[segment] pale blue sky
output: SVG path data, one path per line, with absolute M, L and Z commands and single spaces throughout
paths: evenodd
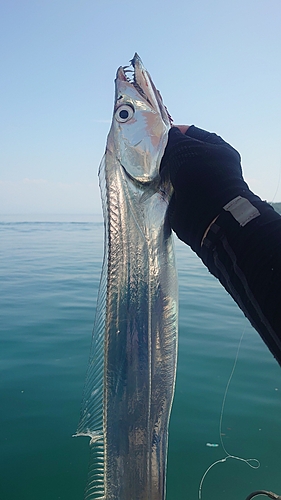
M 245 177 L 252 189 L 264 199 L 281 201 L 281 182 L 278 186 L 281 168 L 281 0 L 190 1 L 124 0 L 8 0 L 0 3 L 1 96 L 0 213 L 96 213 L 100 211 L 97 169 L 103 153 L 111 119 L 114 91 L 114 80 L 117 67 L 127 64 L 137 50 L 151 75 L 176 123 L 193 123 L 201 127 L 218 133 L 241 152 Z

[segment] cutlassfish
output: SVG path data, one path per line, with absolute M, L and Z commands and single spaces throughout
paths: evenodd
M 86 435 L 90 437 L 91 454 L 85 499 L 114 500 L 161 500 L 165 499 L 168 427 L 175 383 L 177 352 L 177 279 L 171 230 L 167 217 L 167 210 L 172 191 L 169 181 L 161 180 L 159 173 L 160 164 L 166 145 L 171 124 L 169 115 L 149 74 L 144 67 L 139 57 L 136 53 L 131 62 L 132 76 L 128 77 L 128 67 L 119 67 L 115 82 L 115 102 L 112 122 L 107 141 L 105 154 L 99 169 L 99 173 L 105 228 L 104 258 L 88 369 L 77 435 Z

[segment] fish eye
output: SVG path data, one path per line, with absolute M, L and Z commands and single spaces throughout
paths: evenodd
M 116 110 L 115 117 L 117 121 L 122 122 L 126 122 L 132 118 L 134 114 L 134 109 L 129 105 L 124 105 L 126 104 L 122 105 Z

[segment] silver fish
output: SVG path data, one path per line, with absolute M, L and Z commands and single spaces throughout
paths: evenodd
M 105 225 L 104 258 L 87 376 L 85 384 L 80 421 L 76 435 L 90 435 L 91 457 L 85 499 L 114 500 L 163 500 L 165 496 L 168 426 L 174 391 L 177 353 L 177 281 L 171 231 L 166 215 L 168 204 L 172 193 L 170 182 L 160 181 L 159 168 L 167 141 L 170 124 L 170 119 L 160 95 L 136 53 L 131 62 L 133 75 L 129 80 L 126 66 L 118 69 L 115 84 L 115 103 L 112 123 L 107 140 L 106 151 L 99 170 L 99 175 Z

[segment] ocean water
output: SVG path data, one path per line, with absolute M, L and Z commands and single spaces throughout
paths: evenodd
M 1 442 L 0 500 L 82 500 L 87 474 L 89 446 L 87 438 L 72 438 L 77 426 L 95 311 L 103 250 L 103 225 L 100 217 L 74 216 L 4 216 L 0 219 L 1 333 L 1 385 L 0 438 Z M 180 296 L 179 337 L 179 358 L 176 391 L 170 426 L 167 489 L 167 500 L 197 500 L 200 480 L 210 464 L 226 457 L 220 442 L 219 426 L 223 397 L 235 360 L 240 339 L 243 334 L 236 366 L 228 390 L 222 418 L 222 431 L 225 448 L 229 454 L 245 458 L 257 458 L 261 468 L 254 470 L 242 461 L 228 459 L 211 468 L 202 485 L 202 500 L 243 500 L 252 490 L 267 489 L 281 494 L 281 370 L 256 333 L 233 301 L 186 246 L 176 241 Z M 211 448 L 207 443 L 220 445 Z

